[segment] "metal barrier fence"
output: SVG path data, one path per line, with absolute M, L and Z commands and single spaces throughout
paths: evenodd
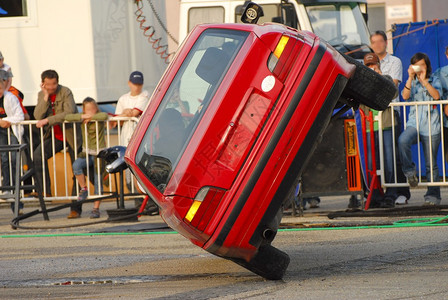
M 63 147 L 62 151 L 57 152 L 55 148 L 55 134 L 54 127 L 51 127 L 51 132 L 50 137 L 52 140 L 52 157 L 48 161 L 48 172 L 50 172 L 51 184 L 51 191 L 47 190 L 46 186 L 44 152 L 44 147 L 40 147 L 42 160 L 42 174 L 39 174 L 43 188 L 44 201 L 51 201 L 74 200 L 78 197 L 79 191 L 79 185 L 73 174 L 72 166 L 73 162 L 70 157 L 69 151 L 69 146 L 66 140 L 66 131 L 68 123 L 73 127 L 74 139 L 74 149 L 88 148 L 89 133 L 84 125 L 84 136 L 83 145 L 79 145 L 77 141 L 77 137 L 82 134 L 79 127 L 75 125 L 82 122 L 66 122 L 61 124 L 63 139 Z M 91 172 L 86 171 L 86 179 L 89 198 L 99 197 L 110 194 L 116 191 L 115 185 L 119 178 L 113 179 L 110 177 L 119 175 L 105 173 L 103 166 L 104 165 L 99 158 L 94 156 L 96 162 L 94 165 L 94 176 L 98 176 L 98 193 L 94 195 L 94 187 Z M 122 124 L 129 123 L 133 126 L 139 121 L 134 117 L 111 117 L 105 121 L 91 121 L 88 123 L 95 123 L 95 135 L 97 148 L 95 152 L 99 152 L 99 123 L 105 123 L 104 134 L 106 148 L 119 145 L 123 134 L 121 126 L 117 126 L 113 129 L 111 124 L 118 123 Z M 39 144 L 43 145 L 45 132 L 43 128 L 37 129 L 35 125 L 38 121 L 24 121 L 17 124 L 23 126 L 24 130 L 23 140 L 18 143 L 28 143 L 31 158 L 34 162 L 34 151 Z M 21 190 L 21 201 L 38 201 L 37 197 L 27 194 Z M 129 176 L 132 183 L 129 188 L 124 188 L 131 193 L 135 193 L 136 182 L 133 176 Z M 21 170 L 22 174 L 28 169 L 26 158 L 21 157 Z M 78 151 L 71 151 L 75 161 L 79 155 Z M 87 160 L 91 155 L 89 151 L 85 151 Z M 12 178 L 12 169 L 10 166 L 9 171 L 9 177 Z M 11 165 L 11 156 L 9 156 L 9 164 Z M 11 129 L 12 128 L 8 128 L 8 137 Z M 3 171 L 0 167 L 0 177 Z
M 72 124 L 75 137 L 75 148 L 81 148 L 77 143 L 77 136 L 82 134 L 73 124 L 77 122 L 63 122 L 62 127 L 63 137 L 63 150 L 57 153 L 54 144 L 54 127 L 51 128 L 51 138 L 53 142 L 51 163 L 48 164 L 52 186 L 51 191 L 47 191 L 45 179 L 45 164 L 42 158 L 42 165 L 43 171 L 42 178 L 43 192 L 45 201 L 52 201 L 73 200 L 77 198 L 79 190 L 78 184 L 74 177 L 71 165 L 73 163 L 70 158 L 68 144 L 65 139 L 67 124 Z M 400 122 L 405 131 L 409 108 L 414 106 L 416 113 L 417 132 L 420 132 L 418 118 L 420 111 L 426 108 L 428 112 L 428 120 L 431 120 L 431 111 L 437 108 L 440 121 L 440 143 L 438 155 L 442 159 L 439 168 L 442 172 L 441 180 L 437 182 L 433 181 L 432 151 L 429 151 L 431 164 L 430 171 L 432 176 L 426 176 L 427 180 L 425 181 L 420 170 L 424 169 L 422 162 L 422 151 L 418 145 L 417 150 L 417 159 L 416 164 L 419 186 L 448 186 L 447 165 L 446 167 L 445 150 L 444 136 L 443 125 L 443 106 L 448 104 L 448 100 L 441 101 L 407 102 L 390 103 L 392 109 L 387 113 L 391 113 L 392 128 L 397 125 L 394 116 L 394 109 L 400 109 Z M 396 187 L 409 186 L 404 182 L 398 182 L 397 175 L 397 159 L 398 155 L 397 142 L 399 136 L 392 129 L 394 178 L 393 182 L 385 182 L 384 151 L 382 117 L 383 112 L 379 112 L 375 119 L 378 124 L 378 138 L 379 158 L 377 173 L 380 177 L 382 187 Z M 92 121 L 95 125 L 95 135 L 97 148 L 99 144 L 98 130 L 100 122 L 105 122 L 105 135 L 106 148 L 120 144 L 122 130 L 120 125 L 111 130 L 111 125 L 116 122 L 124 123 L 129 122 L 136 124 L 139 119 L 124 117 L 112 117 L 105 121 Z M 101 167 L 100 159 L 96 157 L 95 173 L 101 186 L 95 196 L 91 179 L 91 174 L 87 171 L 86 178 L 89 198 L 99 197 L 116 191 L 115 182 L 110 176 L 104 181 L 105 172 Z M 45 132 L 43 128 L 36 129 L 35 125 L 38 121 L 24 121 L 18 124 L 23 126 L 28 141 L 21 141 L 29 144 L 31 157 L 33 159 L 33 151 L 39 144 L 43 144 Z M 21 201 L 37 201 L 37 197 L 27 196 L 22 190 Z M 134 193 L 136 184 L 135 180 L 132 175 L 132 183 L 129 192 Z M 85 126 L 84 143 L 88 145 L 88 137 L 87 126 Z M 22 158 L 22 172 L 26 171 L 26 162 Z M 75 161 L 78 157 L 79 153 L 75 150 L 73 154 Z M 41 147 L 41 156 L 45 158 L 43 146 Z M 10 178 L 13 178 L 12 168 L 9 167 Z M 417 134 L 417 145 L 420 144 L 420 136 Z M 429 125 L 429 134 L 431 134 L 432 127 Z M 430 149 L 432 149 L 431 139 L 429 139 Z M 3 171 L 0 167 L 0 177 Z M 8 161 L 11 165 L 11 156 Z M 87 151 L 86 158 L 90 156 Z
M 443 127 L 444 114 L 443 110 L 444 106 L 448 104 L 448 100 L 437 100 L 437 101 L 403 102 L 391 103 L 390 105 L 393 109 L 385 113 L 391 113 L 392 127 L 393 128 L 397 125 L 394 116 L 394 110 L 400 109 L 400 122 L 404 130 L 406 130 L 406 124 L 408 120 L 408 113 L 411 107 L 415 108 L 417 139 L 417 160 L 412 161 L 416 164 L 418 183 L 419 186 L 448 186 L 448 177 L 446 173 L 447 166 L 446 165 L 445 150 L 447 146 L 444 142 L 444 132 Z M 419 116 L 426 108 L 427 112 L 427 118 L 430 124 L 432 119 L 431 112 L 437 109 L 440 123 L 440 144 L 438 152 L 438 163 L 441 161 L 438 165 L 439 169 L 442 173 L 438 182 L 433 182 L 432 142 L 429 138 L 430 177 L 426 175 L 426 180 L 423 179 L 421 170 L 425 170 L 425 166 L 422 162 L 422 150 L 420 146 L 420 139 Z M 397 143 L 399 137 L 392 129 L 393 160 L 393 166 L 394 178 L 393 182 L 385 182 L 385 160 L 382 119 L 383 112 L 379 112 L 375 119 L 378 123 L 378 127 L 379 161 L 377 173 L 381 178 L 381 185 L 384 187 L 398 187 L 409 186 L 408 182 L 398 182 L 397 175 L 397 158 L 398 154 Z M 433 127 L 429 126 L 429 136 L 431 136 Z M 403 132 L 400 130 L 400 134 Z

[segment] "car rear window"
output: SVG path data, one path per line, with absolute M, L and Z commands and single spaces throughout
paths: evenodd
M 237 54 L 250 32 L 219 29 L 208 29 L 203 32 L 190 51 L 169 87 L 144 136 L 136 155 L 136 161 L 138 166 L 159 191 L 163 192 L 181 156 L 211 100 Z

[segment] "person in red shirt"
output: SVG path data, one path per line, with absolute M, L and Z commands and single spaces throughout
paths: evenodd
M 33 157 L 36 174 L 39 179 L 37 184 L 42 186 L 44 173 L 45 173 L 45 189 L 41 189 L 47 197 L 51 195 L 51 185 L 48 167 L 47 160 L 53 156 L 53 145 L 56 153 L 63 150 L 63 133 L 61 125 L 64 121 L 66 114 L 77 113 L 77 110 L 73 95 L 70 89 L 59 84 L 59 77 L 56 71 L 52 70 L 46 70 L 41 75 L 41 90 L 38 94 L 37 104 L 34 111 L 35 120 L 39 120 L 36 125 L 37 129 L 44 128 L 44 141 L 34 151 Z M 71 124 L 66 124 L 65 131 L 65 137 L 69 150 L 70 155 L 73 156 L 75 150 L 74 132 Z M 81 135 L 78 135 L 76 145 L 82 145 Z M 54 131 L 54 145 L 52 136 Z M 42 159 L 44 164 L 44 170 L 42 166 Z M 55 129 L 52 132 L 51 128 Z

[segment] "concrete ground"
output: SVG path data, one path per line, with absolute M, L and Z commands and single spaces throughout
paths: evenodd
M 36 215 L 20 222 L 20 225 L 28 227 L 44 227 L 37 229 L 20 229 L 16 230 L 12 229 L 10 225 L 13 215 L 7 203 L 0 203 L 0 234 L 6 234 L 55 233 L 61 233 L 72 232 L 83 233 L 97 231 L 119 225 L 131 225 L 136 226 L 135 232 L 145 224 L 158 224 L 159 227 L 166 227 L 161 225 L 164 221 L 158 216 L 141 216 L 138 223 L 133 222 L 125 223 L 127 222 L 111 223 L 107 222 L 108 217 L 107 210 L 116 208 L 116 201 L 108 201 L 102 203 L 100 208 L 101 212 L 101 219 L 89 219 L 89 215 L 93 205 L 92 203 L 87 203 L 83 205 L 83 211 L 82 218 L 70 220 L 66 218 L 70 208 L 65 208 L 61 210 L 49 213 L 50 221 L 44 221 L 41 214 Z M 321 197 L 321 202 L 319 208 L 311 209 L 307 209 L 303 212 L 303 216 L 293 216 L 291 209 L 287 209 L 284 214 L 282 221 L 282 227 L 308 227 L 348 226 L 369 225 L 384 225 L 391 224 L 398 220 L 415 217 L 405 212 L 401 215 L 396 213 L 388 213 L 388 209 L 369 209 L 368 213 L 373 213 L 374 215 L 359 216 L 359 214 L 347 212 L 341 217 L 329 220 L 328 215 L 332 213 L 339 212 L 344 213 L 347 209 L 349 201 L 349 195 L 343 196 L 331 196 Z M 411 190 L 411 197 L 407 205 L 396 206 L 395 211 L 411 209 L 417 209 L 423 205 L 425 189 L 418 188 Z M 38 202 L 25 203 L 24 213 L 39 209 Z M 442 200 L 442 205 L 448 205 L 448 188 L 441 188 Z M 133 199 L 126 201 L 126 208 L 131 208 L 135 207 Z M 54 207 L 54 204 L 47 204 L 47 209 Z M 95 223 L 85 226 L 82 224 Z M 69 228 L 56 228 L 67 226 Z M 429 213 L 428 217 L 433 215 Z
M 268 281 L 229 261 L 212 255 L 191 243 L 180 235 L 168 230 L 159 216 L 142 216 L 138 222 L 114 223 L 101 223 L 78 227 L 55 228 L 59 226 L 76 225 L 92 221 L 87 216 L 93 204 L 85 204 L 83 218 L 67 220 L 68 208 L 50 214 L 50 221 L 43 221 L 41 215 L 22 221 L 21 225 L 48 228 L 42 229 L 12 229 L 9 223 L 12 217 L 12 211 L 3 204 L 0 212 L 0 299 L 251 299 L 445 299 L 448 291 L 448 226 L 427 227 L 326 230 L 332 226 L 368 226 L 376 224 L 391 224 L 408 216 L 386 216 L 350 217 L 327 219 L 328 212 L 344 211 L 348 203 L 348 196 L 324 197 L 319 208 L 305 211 L 303 218 L 286 214 L 282 221 L 282 226 L 292 229 L 279 231 L 273 245 L 290 255 L 291 262 L 282 281 Z M 413 190 L 411 200 L 407 207 L 422 205 L 424 190 Z M 99 221 L 107 221 L 105 210 L 115 208 L 115 202 L 102 203 L 102 216 Z M 25 206 L 25 213 L 38 208 L 29 204 Z M 126 205 L 131 207 L 134 202 L 128 201 Z M 384 212 L 384 208 L 371 211 Z M 313 227 L 308 230 L 296 227 Z M 447 190 L 443 190 L 442 195 L 448 195 Z

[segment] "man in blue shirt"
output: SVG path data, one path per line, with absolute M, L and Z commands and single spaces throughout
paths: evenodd
M 435 71 L 433 74 L 439 78 L 442 86 L 442 91 L 441 100 L 448 100 L 448 65 L 445 66 L 440 68 Z M 444 105 L 443 124 L 443 133 L 444 145 L 444 149 L 441 149 L 444 151 L 445 161 L 446 163 L 448 160 L 448 109 L 448 105 Z M 445 49 L 445 54 L 448 60 L 448 45 Z

